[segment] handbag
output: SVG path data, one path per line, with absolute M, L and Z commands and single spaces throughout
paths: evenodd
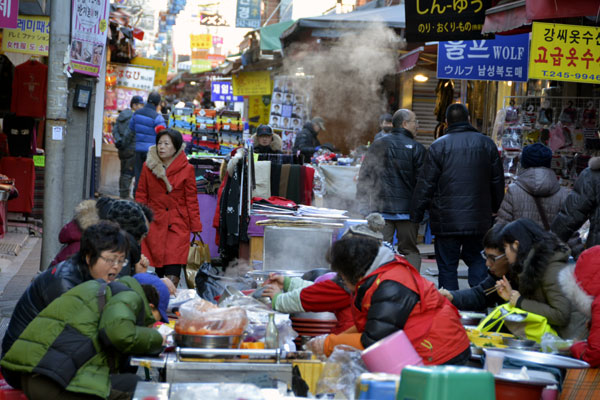
M 189 289 L 195 289 L 195 280 L 197 272 L 201 265 L 205 263 L 210 263 L 211 260 L 210 251 L 208 244 L 204 243 L 200 235 L 194 234 L 189 247 L 187 263 L 185 267 L 184 267 L 186 283 Z
M 481 332 L 493 331 L 498 332 L 505 325 L 510 332 L 519 338 L 526 338 L 540 343 L 542 336 L 546 333 L 550 333 L 558 337 L 557 333 L 549 324 L 546 317 L 523 310 L 506 303 L 497 307 L 485 318 L 481 321 L 477 328 Z

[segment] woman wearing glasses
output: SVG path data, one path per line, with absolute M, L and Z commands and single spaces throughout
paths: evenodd
M 496 225 L 487 232 L 483 239 L 483 245 L 484 249 L 481 253 L 482 257 L 486 260 L 486 265 L 488 269 L 488 276 L 479 284 L 469 289 L 448 291 L 448 290 L 441 288 L 440 293 L 450 300 L 459 310 L 470 311 L 486 311 L 488 307 L 494 307 L 505 302 L 494 290 L 497 280 L 507 275 L 509 282 L 515 283 L 514 278 L 510 272 L 508 263 L 504 251 L 504 246 L 501 235 L 504 225 Z
M 2 356 L 6 353 L 31 321 L 47 306 L 54 300 L 81 283 L 91 280 L 101 279 L 107 282 L 114 281 L 123 267 L 127 262 L 128 246 L 127 233 L 121 229 L 117 223 L 105 221 L 91 226 L 84 231 L 80 245 L 80 250 L 72 257 L 48 269 L 37 277 L 28 287 L 19 300 L 15 308 L 2 343 Z M 11 377 L 5 375 L 6 380 L 13 386 L 19 383 L 10 381 Z
M 573 307 L 568 297 L 562 292 L 559 280 L 559 274 L 567 266 L 570 250 L 555 234 L 546 231 L 532 220 L 521 218 L 505 226 L 502 230 L 501 234 L 507 261 L 509 265 L 509 273 L 515 276 L 511 281 L 505 276 L 496 283 L 498 293 L 504 300 L 521 309 L 546 317 L 551 326 L 555 329 L 561 338 L 568 339 L 584 339 L 587 335 L 586 319 L 583 314 Z

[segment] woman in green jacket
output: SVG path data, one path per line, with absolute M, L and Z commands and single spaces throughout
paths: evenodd
M 161 334 L 149 327 L 160 318 L 158 293 L 156 289 L 161 282 L 151 285 L 140 285 L 135 278 L 124 277 L 116 281 L 90 280 L 75 287 L 56 299 L 31 322 L 15 342 L 0 363 L 3 369 L 20 374 L 22 387 L 29 400 L 108 399 L 130 398 L 136 383 L 134 375 L 126 382 L 117 375 L 110 376 L 119 371 L 119 360 L 122 355 L 135 355 L 156 354 L 161 350 L 163 341 Z M 113 383 L 117 381 L 130 390 L 119 390 Z

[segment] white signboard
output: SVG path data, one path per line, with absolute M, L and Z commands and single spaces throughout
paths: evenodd
M 154 82 L 155 70 L 150 68 L 144 68 L 136 66 L 115 64 L 114 66 L 117 76 L 116 86 L 148 91 L 152 91 Z

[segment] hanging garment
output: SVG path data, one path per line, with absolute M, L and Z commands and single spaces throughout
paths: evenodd
M 18 116 L 44 118 L 46 114 L 47 78 L 48 70 L 47 66 L 35 60 L 29 60 L 15 68 L 12 86 L 12 92 L 11 111 Z
M 4 132 L 7 136 L 9 151 L 11 156 L 16 157 L 30 157 L 32 154 L 33 140 L 33 134 L 35 123 L 35 119 L 28 117 L 9 116 L 4 119 L 3 128 Z
M 4 55 L 0 55 L 0 110 L 10 110 L 11 106 L 12 89 L 12 85 L 15 67 L 8 58 Z

